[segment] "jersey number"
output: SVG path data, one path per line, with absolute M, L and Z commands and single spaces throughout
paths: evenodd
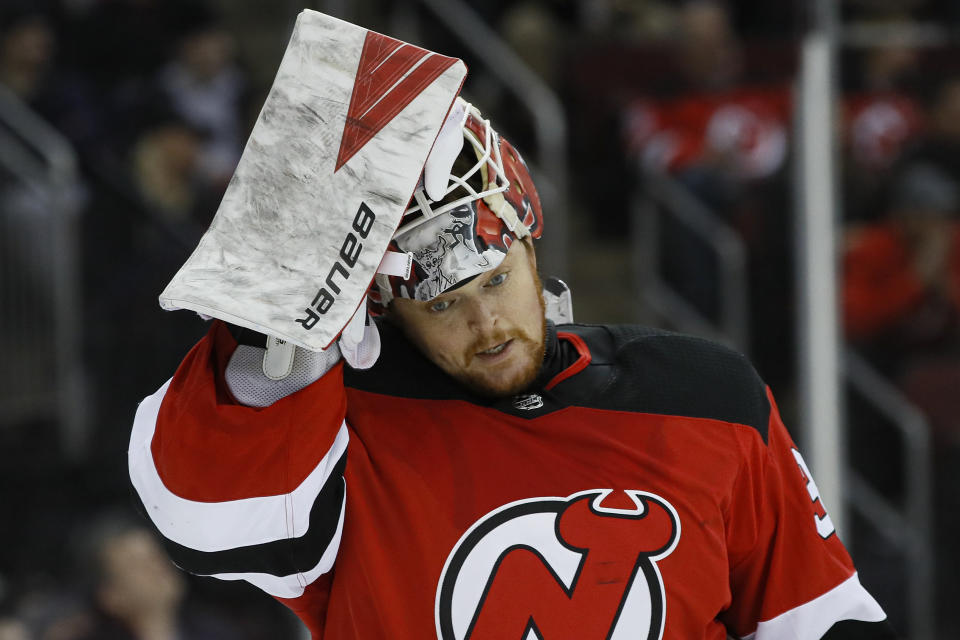
M 805 462 L 800 453 L 797 449 L 793 448 L 791 450 L 798 466 L 806 482 L 806 487 L 812 502 L 819 507 L 817 511 L 822 511 L 822 516 L 817 513 L 813 514 L 817 531 L 821 538 L 826 539 L 830 537 L 835 531 L 834 525 L 821 500 L 819 491 Z

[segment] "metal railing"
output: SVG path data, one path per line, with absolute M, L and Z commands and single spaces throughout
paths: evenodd
M 746 270 L 746 247 L 734 230 L 683 186 L 668 176 L 647 173 L 640 178 L 642 186 L 632 205 L 632 231 L 635 280 L 647 319 L 665 321 L 676 329 L 716 339 L 738 348 L 746 344 L 750 334 L 745 316 L 725 309 L 729 304 L 745 305 L 749 299 Z M 906 588 L 907 613 L 911 640 L 932 640 L 934 636 L 934 578 L 932 528 L 932 487 L 929 429 L 921 412 L 867 362 L 851 350 L 847 350 L 842 360 L 844 378 L 902 435 L 906 444 L 904 455 L 908 502 L 902 511 L 870 485 L 858 472 L 846 466 L 844 503 L 858 512 L 895 547 L 901 550 L 910 563 Z M 659 271 L 659 227 L 665 217 L 670 217 L 712 250 L 718 260 L 723 302 L 718 320 L 706 317 L 674 287 L 667 282 Z
M 84 380 L 81 359 L 82 317 L 77 219 L 79 196 L 75 155 L 68 142 L 5 87 L 0 86 L 0 168 L 4 175 L 0 200 L 0 276 L 0 316 L 4 356 L 0 361 L 0 425 L 7 426 L 42 420 L 57 421 L 64 453 L 73 458 L 82 457 L 87 438 L 83 391 Z
M 642 196 L 633 202 L 631 231 L 633 243 L 634 271 L 637 275 L 641 299 L 657 317 L 676 319 L 683 328 L 728 344 L 745 353 L 749 353 L 749 298 L 747 282 L 747 249 L 741 237 L 714 212 L 673 178 L 657 172 L 643 171 L 640 176 Z M 661 226 L 667 216 L 695 237 L 715 255 L 718 268 L 719 305 L 717 318 L 708 318 L 684 297 L 682 293 L 659 275 Z
M 933 521 L 930 429 L 926 418 L 898 389 L 881 375 L 863 358 L 851 349 L 847 349 L 842 360 L 843 371 L 847 380 L 900 434 L 906 445 L 903 451 L 906 472 L 906 499 L 902 511 L 874 490 L 861 475 L 851 469 L 847 475 L 848 490 L 847 501 L 851 508 L 859 512 L 883 534 L 891 544 L 901 549 L 910 562 L 906 573 L 907 591 L 907 608 L 912 640 L 932 640 L 935 636 L 934 613 Z

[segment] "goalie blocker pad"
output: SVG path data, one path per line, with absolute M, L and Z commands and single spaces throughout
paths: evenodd
M 272 87 L 212 223 L 195 250 L 159 297 L 163 309 L 188 309 L 264 333 L 316 352 L 333 343 L 360 305 L 419 180 L 425 161 L 467 73 L 463 61 L 440 55 L 311 10 L 301 11 Z

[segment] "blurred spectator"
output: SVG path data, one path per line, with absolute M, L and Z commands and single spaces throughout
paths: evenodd
M 595 218 L 595 234 L 611 240 L 628 235 L 630 194 L 638 166 L 683 177 L 702 199 L 733 219 L 750 181 L 778 179 L 789 156 L 790 87 L 796 60 L 795 48 L 787 38 L 744 40 L 734 24 L 729 2 L 705 0 L 663 4 L 671 9 L 662 38 L 628 45 L 609 40 L 591 39 L 581 43 L 566 63 L 569 70 L 572 156 L 576 173 L 583 178 L 572 185 L 590 210 L 605 212 Z M 755 207 L 750 203 L 750 214 L 741 217 L 754 233 L 765 235 Z M 596 142 L 600 140 L 621 140 L 620 150 Z
M 133 180 L 145 204 L 151 209 L 161 215 L 164 221 L 182 227 L 192 235 L 198 236 L 213 217 L 220 192 L 212 189 L 202 168 L 204 137 L 203 132 L 180 116 L 161 107 L 149 117 L 130 152 Z
M 885 359 L 915 354 L 919 348 L 930 348 L 954 337 L 960 301 L 960 227 L 957 222 L 960 211 L 960 190 L 950 175 L 934 164 L 917 162 L 903 168 L 896 179 L 886 219 L 877 223 L 853 228 L 848 234 L 844 270 L 845 327 L 848 338 L 857 343 L 881 341 Z
M 66 640 L 75 636 L 76 632 L 86 625 L 86 618 L 82 613 L 84 609 L 76 595 L 64 587 L 62 581 L 58 584 L 51 576 L 37 573 L 22 578 L 15 586 L 12 582 L 10 597 L 4 608 L 5 614 L 0 612 L 0 640 L 7 640 L 3 630 L 10 634 L 9 638 L 20 640 Z
M 920 72 L 918 67 L 919 57 L 917 50 L 904 44 L 896 42 L 868 49 L 864 53 L 858 74 L 859 78 L 859 87 L 860 91 L 885 92 L 899 92 L 903 91 L 913 84 Z M 909 24 L 903 24 L 904 28 L 909 28 Z
M 556 87 L 562 84 L 564 42 L 569 35 L 567 26 L 542 2 L 528 0 L 514 4 L 501 17 L 499 30 L 504 39 L 526 64 L 550 86 Z
M 935 439 L 947 447 L 938 447 L 938 458 L 955 457 L 960 449 L 960 429 L 956 417 L 960 411 L 957 390 L 960 386 L 960 182 L 943 167 L 927 157 L 914 159 L 899 170 L 890 194 L 891 201 L 884 220 L 853 227 L 847 234 L 843 279 L 844 323 L 848 339 L 906 394 L 907 398 L 923 412 L 932 428 Z M 955 503 L 955 476 L 938 489 L 940 503 Z M 945 516 L 937 530 L 960 531 L 960 522 Z M 955 562 L 959 559 L 950 548 L 943 559 Z M 949 474 L 948 467 L 936 466 L 937 472 Z M 894 452 L 887 452 L 887 459 L 895 458 Z
M 923 159 L 934 163 L 949 175 L 955 182 L 960 183 L 960 75 L 953 75 L 942 79 L 934 80 L 924 87 L 923 95 L 926 125 L 926 130 L 913 146 L 904 152 L 905 162 L 914 162 Z
M 83 153 L 94 150 L 101 144 L 102 120 L 98 105 L 84 76 L 64 69 L 57 64 L 59 40 L 55 25 L 55 14 L 44 1 L 5 0 L 0 12 L 0 83 L 68 138 Z
M 32 640 L 28 628 L 22 621 L 12 617 L 0 617 L 0 640 Z
M 744 75 L 743 46 L 733 30 L 727 10 L 719 3 L 700 0 L 684 5 L 673 42 L 680 72 L 663 97 L 641 98 L 630 104 L 624 112 L 624 130 L 628 154 L 648 170 L 672 173 L 741 234 L 757 256 L 769 249 L 770 242 L 784 222 L 777 191 L 785 188 L 779 181 L 788 157 L 791 95 L 786 82 L 774 84 L 754 83 Z M 703 264 L 698 264 L 683 278 L 691 282 L 702 278 Z M 709 314 L 717 303 L 703 298 L 710 295 L 704 291 L 698 305 Z
M 787 162 L 789 157 L 792 98 L 788 77 L 784 76 L 771 83 L 746 73 L 745 45 L 734 30 L 728 9 L 718 1 L 698 0 L 682 5 L 673 41 L 673 57 L 678 70 L 660 96 L 642 96 L 628 105 L 622 114 L 627 155 L 648 172 L 671 174 L 743 238 L 748 254 L 748 286 L 752 303 L 749 312 L 753 345 L 749 345 L 763 375 L 774 385 L 792 376 L 790 314 L 784 312 L 792 303 L 791 282 L 790 220 L 788 214 Z M 678 292 L 706 318 L 718 321 L 721 300 L 716 255 L 704 241 L 667 217 L 662 225 L 661 271 Z
M 142 399 L 143 391 L 160 385 L 164 379 L 163 367 L 171 365 L 167 352 L 194 343 L 204 332 L 203 322 L 194 314 L 167 314 L 160 309 L 155 298 L 189 255 L 214 215 L 221 192 L 210 187 L 199 168 L 204 135 L 162 104 L 140 114 L 143 122 L 128 155 L 128 161 L 111 174 L 112 186 L 97 190 L 84 221 L 86 355 L 93 373 L 91 401 L 99 445 L 93 455 L 109 463 L 110 473 L 124 473 L 122 458 L 134 406 Z M 122 318 L 123 330 L 117 329 L 118 318 Z
M 112 93 L 116 90 L 134 90 L 146 78 L 151 78 L 172 55 L 179 36 L 191 23 L 197 7 L 206 3 L 201 0 L 91 0 L 87 2 L 65 2 L 65 33 L 67 51 L 72 62 L 94 80 L 101 92 Z
M 744 77 L 743 48 L 731 25 L 728 11 L 719 3 L 699 0 L 684 5 L 673 41 L 680 72 L 661 97 L 641 98 L 629 105 L 625 112 L 625 133 L 628 152 L 635 155 L 648 168 L 684 175 L 696 192 L 710 204 L 726 211 L 738 196 L 743 182 L 769 177 L 782 168 L 787 156 L 787 129 L 790 113 L 790 93 L 784 84 L 766 86 L 754 84 Z
M 675 40 L 687 91 L 725 90 L 737 84 L 743 70 L 742 48 L 738 37 L 735 33 L 729 12 L 724 5 L 708 0 L 696 0 L 685 4 L 680 12 L 678 30 Z
M 239 630 L 210 615 L 195 611 L 185 606 L 186 586 L 184 578 L 170 562 L 156 538 L 146 527 L 122 515 L 110 513 L 94 520 L 81 535 L 77 549 L 80 575 L 85 581 L 85 592 L 91 603 L 85 622 L 72 624 L 73 636 L 60 631 L 60 640 L 215 640 L 239 637 Z
M 875 221 L 882 212 L 886 185 L 890 182 L 892 171 L 903 153 L 923 131 L 924 123 L 923 106 L 916 95 L 919 79 L 919 56 L 916 50 L 895 44 L 858 51 L 844 67 L 851 70 L 844 83 L 842 148 L 844 160 L 843 166 L 844 216 L 846 221 Z
M 161 343 L 180 350 L 202 334 L 202 321 L 189 314 L 163 314 L 155 297 L 187 257 L 212 218 L 240 153 L 242 131 L 237 103 L 243 83 L 233 64 L 230 40 L 203 1 L 98 0 L 88 3 L 72 3 L 65 21 L 69 28 L 68 51 L 74 54 L 72 62 L 91 76 L 99 88 L 111 126 L 98 154 L 85 157 L 84 169 L 93 189 L 83 220 L 85 355 L 91 370 L 89 408 L 98 445 L 92 455 L 98 462 L 90 472 L 105 476 L 124 473 L 121 456 L 133 411 L 144 390 L 160 384 L 169 365 L 164 346 L 149 350 L 144 345 Z M 124 330 L 116 330 L 118 318 L 123 318 Z
M 244 75 L 233 61 L 235 45 L 231 36 L 219 23 L 210 11 L 198 9 L 193 20 L 180 35 L 175 56 L 160 71 L 157 82 L 160 90 L 169 101 L 172 107 L 185 121 L 206 134 L 198 165 L 205 178 L 213 184 L 225 187 L 236 166 L 246 137 L 245 124 L 242 120 L 245 112 L 246 83 Z
M 95 149 L 95 164 L 87 169 L 109 174 L 116 171 L 138 131 L 140 111 L 151 108 L 158 99 L 157 77 L 161 69 L 177 57 L 179 41 L 196 29 L 195 25 L 208 21 L 211 14 L 204 0 L 83 0 L 75 2 L 63 2 L 60 13 L 62 49 L 61 66 L 71 70 L 93 88 L 97 97 L 97 111 L 102 121 Z
M 670 29 L 674 19 L 675 10 L 670 0 L 579 0 L 578 7 L 579 18 L 583 27 L 586 31 L 604 39 L 628 40 L 645 40 L 661 37 Z
M 7 584 L 4 580 L 4 576 L 0 573 L 0 640 L 32 640 L 32 635 L 27 624 L 17 613 L 8 601 Z
M 39 93 L 45 82 L 46 76 L 52 65 L 55 48 L 55 35 L 45 12 L 38 6 L 14 3 L 3 8 L 0 36 L 0 81 L 23 100 L 29 102 Z
M 857 77 L 858 81 L 845 91 L 845 127 L 852 160 L 858 165 L 870 170 L 879 170 L 889 167 L 895 162 L 903 148 L 922 129 L 922 106 L 912 93 L 917 84 L 918 56 L 916 50 L 903 46 L 891 45 L 865 50 Z
M 506 5 L 499 16 L 490 16 L 498 22 L 497 29 L 506 44 L 534 74 L 555 90 L 562 91 L 571 28 L 557 10 L 559 3 L 540 0 L 525 0 Z M 490 112 L 499 114 L 496 119 L 498 130 L 509 132 L 510 140 L 515 140 L 518 147 L 533 150 L 537 148 L 538 140 L 535 127 L 528 110 L 515 92 L 502 82 L 499 75 L 502 70 L 491 68 L 488 62 L 481 57 L 471 69 L 468 100 L 487 105 Z M 454 51 L 460 46 L 458 42 L 446 42 L 442 36 L 435 45 L 437 51 Z M 439 24 L 431 35 L 442 34 L 448 30 Z
M 960 76 L 931 83 L 926 102 L 926 130 L 902 155 L 876 202 L 884 203 L 877 222 L 852 227 L 848 234 L 844 278 L 845 326 L 848 337 L 870 351 L 874 358 L 890 376 L 898 375 L 906 359 L 914 359 L 931 350 L 939 351 L 957 342 L 960 305 L 960 238 L 957 233 L 960 216 Z

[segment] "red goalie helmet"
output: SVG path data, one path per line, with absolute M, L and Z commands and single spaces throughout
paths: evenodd
M 458 97 L 427 161 L 423 177 L 391 243 L 392 251 L 412 254 L 413 261 L 410 278 L 378 274 L 370 294 L 370 308 L 375 313 L 382 312 L 395 296 L 425 301 L 499 265 L 513 241 L 528 236 L 540 238 L 543 225 L 541 203 L 525 162 L 513 146 L 495 131 L 475 107 Z M 444 147 L 448 158 L 438 177 L 438 170 L 430 165 L 434 157 L 444 155 Z

